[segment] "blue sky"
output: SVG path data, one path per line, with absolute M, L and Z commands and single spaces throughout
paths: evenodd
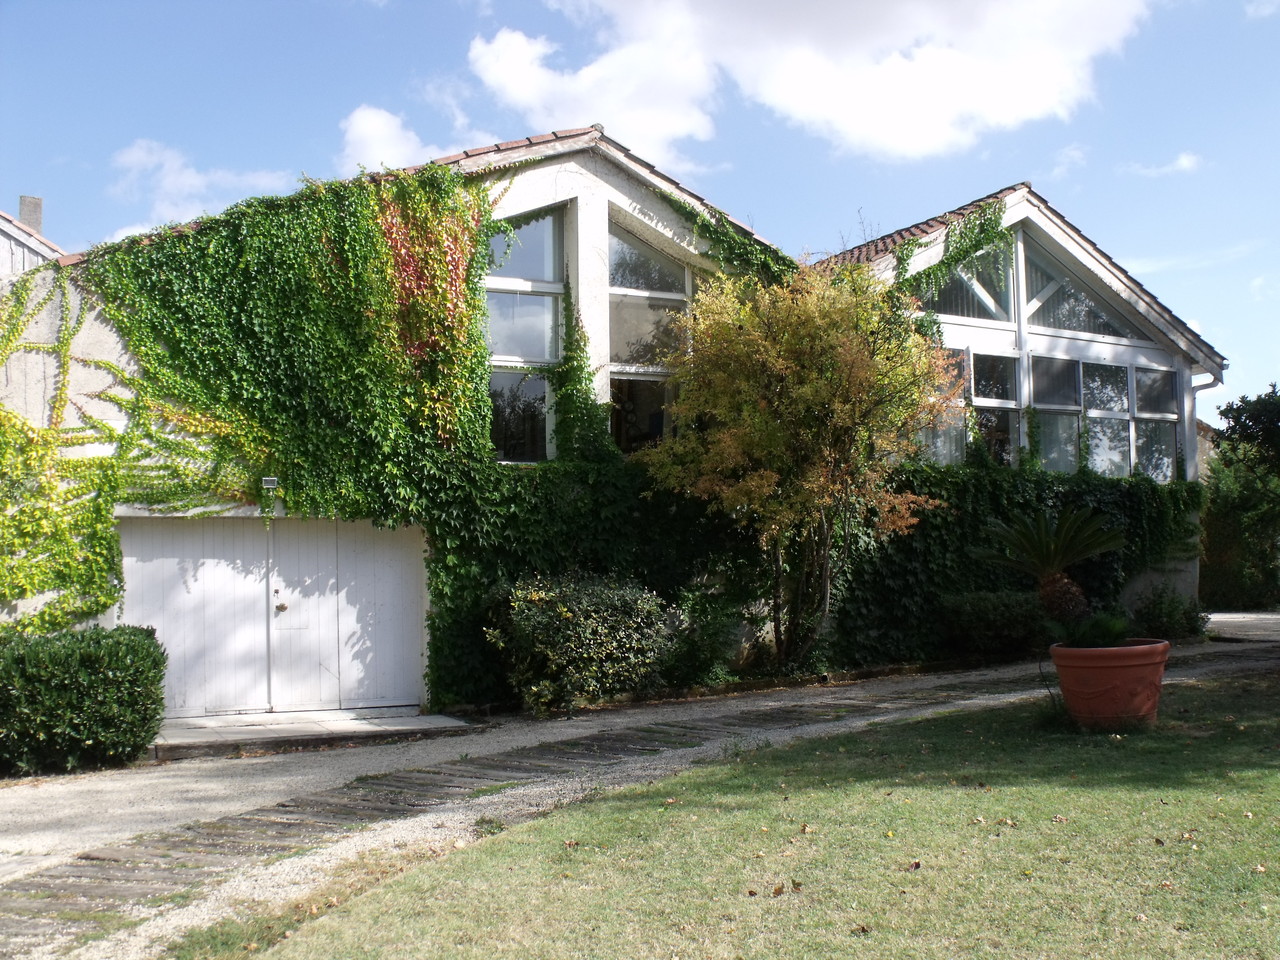
M 1225 388 L 1201 394 L 1201 417 L 1232 397 L 1259 393 L 1280 376 L 1280 175 L 1280 0 L 598 0 L 0 0 L 0 78 L 7 108 L 0 159 L 0 208 L 15 215 L 21 193 L 44 197 L 44 234 L 69 252 L 166 221 L 190 219 L 247 196 L 295 190 L 301 175 L 323 179 L 427 160 L 466 147 L 592 123 L 795 256 L 832 252 L 1025 180 L 1231 360 Z

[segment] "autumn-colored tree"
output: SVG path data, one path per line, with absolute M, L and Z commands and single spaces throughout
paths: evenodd
M 914 299 L 876 280 L 863 268 L 834 271 L 803 267 L 787 285 L 764 287 L 746 279 L 720 276 L 701 286 L 687 313 L 675 321 L 680 348 L 665 359 L 673 372 L 675 433 L 640 455 L 660 485 L 699 497 L 756 534 L 772 575 L 771 609 L 776 655 L 780 666 L 802 659 L 829 626 L 833 584 L 844 550 L 854 534 L 885 536 L 909 528 L 926 499 L 892 489 L 885 481 L 892 467 L 913 451 L 920 430 L 936 422 L 952 397 L 938 387 L 948 381 L 947 359 Z

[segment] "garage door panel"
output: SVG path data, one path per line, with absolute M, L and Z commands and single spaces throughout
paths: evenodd
M 153 626 L 170 659 L 166 679 L 166 715 L 177 717 L 220 713 L 415 704 L 421 702 L 426 603 L 421 529 L 377 530 L 370 524 L 276 519 L 268 526 L 256 518 L 128 518 L 120 520 L 125 582 L 122 622 Z
M 343 706 L 348 708 L 420 702 L 422 690 L 425 604 L 424 591 L 423 534 L 417 527 L 386 531 L 359 524 L 341 524 L 338 563 L 338 630 Z

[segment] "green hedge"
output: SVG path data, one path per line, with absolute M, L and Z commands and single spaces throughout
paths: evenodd
M 8 639 L 0 647 L 0 774 L 66 771 L 122 764 L 138 757 L 158 733 L 163 713 L 163 685 L 166 657 L 151 628 L 121 626 L 110 630 L 101 627 Z
M 570 709 L 576 699 L 596 700 L 608 696 L 641 691 L 655 682 L 658 669 L 671 644 L 667 606 L 657 595 L 633 583 L 616 583 L 605 579 L 571 574 L 554 578 L 534 577 L 517 583 L 493 614 L 494 625 L 485 631 L 489 639 L 506 656 L 512 683 L 526 704 L 542 716 L 553 710 Z
M 1084 563 L 1069 570 L 1096 609 L 1113 606 L 1128 578 L 1195 546 L 1194 512 L 1202 505 L 1199 484 L 1183 482 L 1160 484 L 1142 475 L 1123 479 L 1106 478 L 1087 470 L 1070 475 L 1029 468 L 1011 469 L 981 463 L 947 467 L 925 464 L 903 466 L 897 481 L 913 491 L 934 498 L 940 505 L 925 512 L 912 532 L 878 543 L 866 541 L 850 545 L 851 559 L 840 585 L 834 638 L 826 652 L 827 664 L 835 669 L 966 656 L 945 627 L 944 596 L 991 591 L 1025 591 L 1035 587 L 1031 580 L 974 559 L 974 549 L 996 546 L 989 533 L 990 521 L 1041 512 L 1088 507 L 1107 515 L 1112 525 L 1125 530 L 1125 549 Z

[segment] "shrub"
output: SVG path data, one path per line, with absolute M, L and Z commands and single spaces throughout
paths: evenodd
M 1177 593 L 1169 583 L 1162 583 L 1139 600 L 1132 616 L 1134 636 L 1158 639 L 1179 639 L 1204 636 L 1209 616 L 1203 613 L 1197 600 Z
M 100 627 L 13 638 L 0 645 L 0 773 L 30 773 L 74 770 L 122 764 L 136 758 L 153 740 L 160 727 L 163 710 L 163 679 L 167 659 L 151 628 L 122 626 L 110 629 Z
M 1015 660 L 1045 650 L 1049 642 L 1044 628 L 1045 613 L 1036 593 L 1029 591 L 986 591 L 946 595 L 941 598 L 941 616 L 943 620 L 949 654 L 997 660 Z
M 555 578 L 535 577 L 519 581 L 507 596 L 505 604 L 493 612 L 486 635 L 506 656 L 511 680 L 527 706 L 542 716 L 554 710 L 571 708 L 576 699 L 598 700 L 603 697 L 643 690 L 653 682 L 658 665 L 671 645 L 667 607 L 657 595 L 636 585 L 571 574 Z

